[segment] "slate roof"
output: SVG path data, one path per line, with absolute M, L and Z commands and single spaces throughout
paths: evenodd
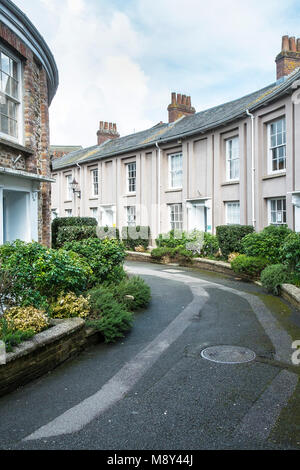
M 70 153 L 52 162 L 53 168 L 55 170 L 82 163 L 101 159 L 144 148 L 153 146 L 156 142 L 161 143 L 170 141 L 199 133 L 203 133 L 235 120 L 245 115 L 247 109 L 252 111 L 293 91 L 292 86 L 295 81 L 300 79 L 300 69 L 296 69 L 286 80 L 279 83 L 274 83 L 262 89 L 238 99 L 200 112 L 194 115 L 182 118 L 174 123 L 168 124 L 159 124 L 149 129 L 116 139 L 107 141 L 101 145 L 88 148 Z

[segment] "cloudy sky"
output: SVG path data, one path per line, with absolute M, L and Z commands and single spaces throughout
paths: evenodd
M 80 145 L 87 146 L 96 144 L 96 133 L 100 120 L 116 122 L 121 135 L 129 134 L 167 120 L 167 107 L 170 102 L 171 91 L 191 95 L 193 104 L 197 111 L 234 99 L 265 86 L 275 80 L 275 67 L 274 60 L 281 47 L 281 36 L 285 34 L 300 36 L 300 0 L 252 0 L 248 2 L 239 0 L 216 0 L 208 2 L 203 0 L 13 0 L 26 13 L 47 41 L 56 59 L 60 76 L 60 85 L 51 107 L 51 143 L 59 145 Z

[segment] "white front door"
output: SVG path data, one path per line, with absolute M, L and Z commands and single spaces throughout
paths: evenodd
M 101 208 L 102 216 L 102 226 L 104 227 L 108 226 L 109 227 L 114 227 L 115 225 L 115 211 L 113 206 L 106 206 L 108 207 L 103 207 Z

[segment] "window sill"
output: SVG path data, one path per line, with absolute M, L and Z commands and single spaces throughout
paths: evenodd
M 136 197 L 136 192 L 132 193 L 128 193 L 123 196 L 124 198 L 129 197 Z
M 65 200 L 64 203 L 72 203 L 74 201 L 70 200 Z
M 283 177 L 286 176 L 286 171 L 282 172 L 276 173 L 268 175 L 267 175 L 263 177 L 262 176 L 262 180 L 267 180 L 275 178 Z
M 98 200 L 99 198 L 99 196 L 93 196 L 88 199 L 90 200 Z
M 35 152 L 29 148 L 12 141 L 0 137 L 0 144 L 1 144 L 7 147 L 12 148 L 19 151 L 24 153 L 25 154 L 31 155 Z
M 165 191 L 165 193 L 180 192 L 184 191 L 183 190 L 183 188 L 172 188 L 174 189 L 169 189 Z
M 221 184 L 222 187 L 227 186 L 235 185 L 239 185 L 240 184 L 240 180 L 235 180 L 233 181 L 229 181 Z

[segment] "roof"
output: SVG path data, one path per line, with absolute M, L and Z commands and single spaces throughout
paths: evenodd
M 160 124 L 146 130 L 120 138 L 107 141 L 100 146 L 94 146 L 79 151 L 73 152 L 55 160 L 52 164 L 54 170 L 60 169 L 82 163 L 89 162 L 119 155 L 125 153 L 152 146 L 158 143 L 165 143 L 196 134 L 203 133 L 233 121 L 245 115 L 247 110 L 253 111 L 293 91 L 292 86 L 295 81 L 300 79 L 300 69 L 296 69 L 285 81 L 274 83 L 262 89 L 238 99 L 197 113 L 191 116 L 184 117 L 171 124 Z
M 49 104 L 50 104 L 57 90 L 59 82 L 58 69 L 52 53 L 45 40 L 27 16 L 10 0 L 0 0 L 0 20 L 10 28 L 37 56 L 43 65 L 47 73 L 49 93 Z
M 67 153 L 80 150 L 84 148 L 81 146 L 69 146 L 63 145 L 65 146 L 56 145 L 52 145 L 54 146 L 50 146 L 50 153 L 56 152 L 60 152 Z
M 0 167 L 0 174 L 2 174 L 20 177 L 26 179 L 42 182 L 55 182 L 55 180 L 38 174 L 32 173 L 30 173 L 26 171 L 13 169 L 4 167 Z

